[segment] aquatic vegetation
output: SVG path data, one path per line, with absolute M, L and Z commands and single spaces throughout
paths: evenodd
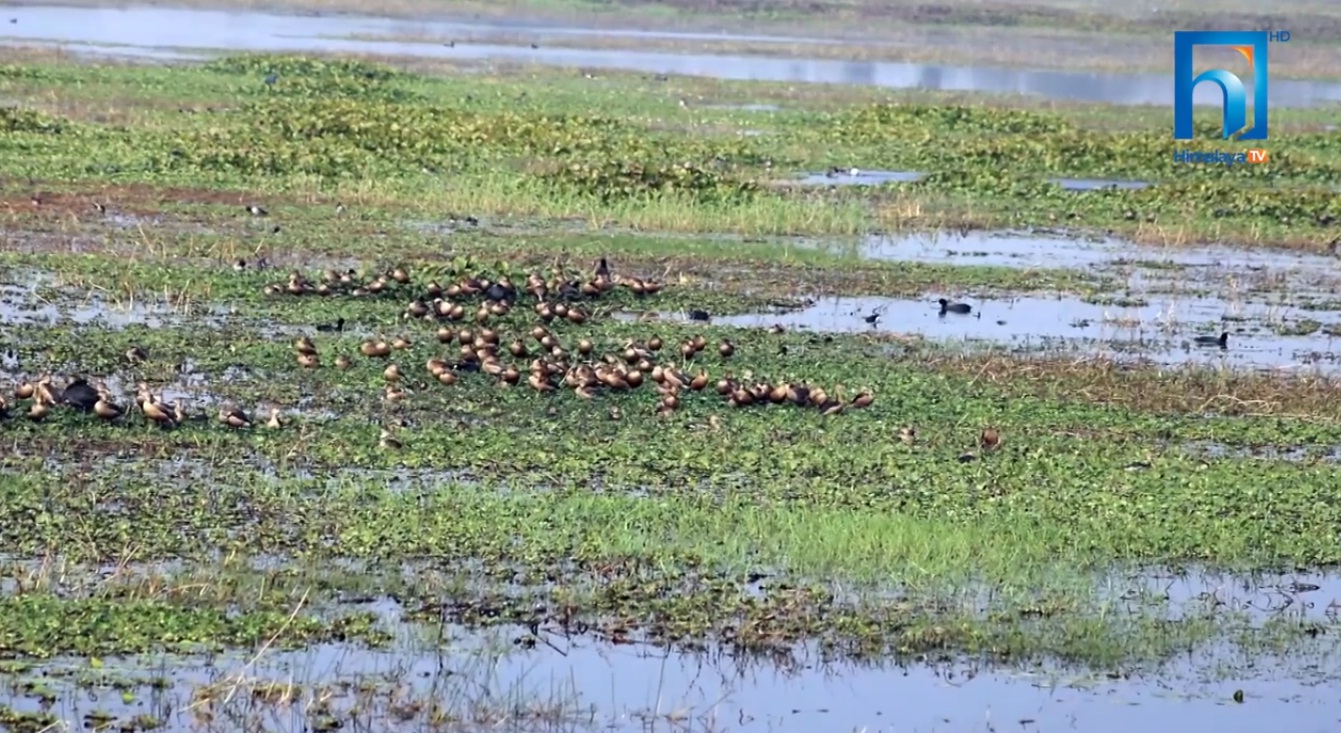
M 126 90 L 119 104 L 146 107 L 135 123 L 123 125 L 28 110 L 5 112 L 4 163 L 14 175 L 89 181 L 148 176 L 175 185 L 354 188 L 373 177 L 385 194 L 405 204 L 534 212 L 546 217 L 636 221 L 653 215 L 663 223 L 672 207 L 682 212 L 677 228 L 791 233 L 955 224 L 970 206 L 976 215 L 967 225 L 1051 223 L 1143 232 L 1181 230 L 1183 237 L 1226 236 L 1274 244 L 1278 230 L 1317 246 L 1327 243 L 1337 208 L 1329 187 L 1338 180 L 1338 153 L 1333 135 L 1315 132 L 1274 135 L 1270 162 L 1263 165 L 1179 165 L 1172 160 L 1177 151 L 1219 149 L 1213 144 L 1172 142 L 1164 130 L 1096 130 L 1062 110 L 1046 112 L 975 105 L 879 103 L 822 112 L 789 111 L 748 121 L 770 135 L 694 134 L 696 126 L 740 126 L 729 111 L 668 115 L 591 113 L 599 104 L 575 107 L 573 98 L 595 101 L 598 94 L 642 97 L 655 107 L 665 102 L 643 88 L 552 92 L 564 105 L 547 105 L 541 86 L 468 91 L 462 80 L 429 77 L 360 62 L 265 56 L 242 56 L 149 72 L 128 68 L 97 70 L 99 82 Z M 924 180 L 854 191 L 797 191 L 780 183 L 799 171 L 852 166 L 925 172 Z M 34 83 L 79 88 L 70 71 L 16 68 L 2 77 L 5 92 L 23 97 Z M 1048 177 L 1140 179 L 1153 185 L 1139 190 L 1062 191 Z M 192 100 L 192 87 L 227 97 L 204 106 Z M 189 102 L 188 114 L 162 111 L 172 101 Z M 136 86 L 137 75 L 150 73 L 156 83 Z
M 1083 265 L 876 261 L 778 235 L 990 222 L 1133 229 L 1177 221 L 1244 241 L 1286 228 L 1294 246 L 1322 246 L 1337 215 L 1332 141 L 1284 134 L 1270 169 L 1181 172 L 1155 132 L 1096 132 L 1061 112 L 890 103 L 769 115 L 769 136 L 720 135 L 729 113 L 683 113 L 627 79 L 581 98 L 569 87 L 432 77 L 360 61 L 242 55 L 164 69 L 4 66 L 0 90 L 27 105 L 0 111 L 0 216 L 9 248 L 0 257 L 0 434 L 13 449 L 0 459 L 0 655 L 32 701 L 68 696 L 60 675 L 34 676 L 87 656 L 174 654 L 195 666 L 206 652 L 286 655 L 335 648 L 408 660 L 407 634 L 503 632 L 517 654 L 536 654 L 562 643 L 637 644 L 783 659 L 808 651 L 843 660 L 973 659 L 1116 670 L 1165 667 L 1189 649 L 1325 653 L 1337 619 L 1324 613 L 1262 617 L 1213 603 L 1173 609 L 1130 577 L 1187 566 L 1252 573 L 1339 563 L 1335 449 L 1341 434 L 1333 377 L 1234 372 L 1232 357 L 1255 350 L 1329 352 L 1329 280 L 1280 274 L 1275 264 L 1237 273 L 1129 254 Z M 333 701 L 353 693 L 291 678 L 286 688 L 252 678 L 227 681 L 259 704 L 304 699 L 310 727 L 326 731 L 358 716 Z M 926 172 L 919 181 L 855 189 L 787 186 L 793 172 L 874 162 Z M 507 715 L 411 701 L 368 682 L 362 710 L 398 709 L 401 720 L 496 722 Z M 1057 323 L 1049 338 L 1099 319 L 1160 336 L 1079 344 L 1086 356 L 1032 342 L 1041 313 Z M 1154 184 L 1141 190 L 1068 191 L 1047 179 L 1054 174 L 1135 175 Z M 37 730 L 56 720 L 20 704 L 0 709 L 0 724 Z M 215 680 L 194 682 L 200 708 L 228 710 L 233 698 Z M 1222 296 L 1202 310 L 1161 303 L 1200 288 Z M 954 329 L 1014 341 L 1001 349 L 937 337 Z M 93 710 L 87 719 L 147 729 L 157 721 Z M 169 682 L 101 680 L 128 695 Z M 1161 368 L 1126 356 L 1121 348 L 1179 363 Z M 97 95 L 115 92 L 120 116 L 111 122 Z M 1313 308 L 1277 302 L 1296 284 Z M 436 639 L 457 661 L 466 657 L 456 640 Z M 38 86 L 64 103 L 42 106 Z
M 42 134 L 60 134 L 68 128 L 58 119 L 35 110 L 12 107 L 0 108 L 0 128 L 9 133 L 17 133 L 22 132 Z

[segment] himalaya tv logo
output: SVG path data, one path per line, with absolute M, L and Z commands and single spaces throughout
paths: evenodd
M 1206 81 L 1220 88 L 1222 96 L 1222 139 L 1263 140 L 1268 139 L 1268 52 L 1269 44 L 1290 42 L 1290 31 L 1176 31 L 1174 41 L 1174 138 L 1178 140 L 1194 140 L 1193 95 L 1196 86 Z M 1220 46 L 1235 49 L 1247 62 L 1253 85 L 1252 126 L 1247 125 L 1248 108 L 1245 84 L 1239 75 L 1225 69 L 1210 69 L 1194 76 L 1194 48 L 1198 46 Z M 1265 149 L 1249 149 L 1241 151 L 1174 151 L 1175 163 L 1187 163 L 1231 165 L 1241 163 L 1265 164 L 1270 159 Z

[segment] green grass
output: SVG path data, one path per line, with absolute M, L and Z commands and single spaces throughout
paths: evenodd
M 1321 247 L 1332 241 L 1338 159 L 1332 135 L 1307 130 L 1317 112 L 1280 114 L 1267 166 L 1176 166 L 1173 150 L 1236 147 L 1170 141 L 1166 120 L 1143 122 L 1140 113 L 1084 109 L 1044 111 L 915 103 L 847 105 L 825 111 L 790 109 L 775 114 L 683 109 L 666 86 L 627 75 L 597 84 L 578 79 L 555 84 L 552 71 L 534 80 L 415 76 L 371 66 L 257 58 L 223 60 L 202 68 L 6 67 L 0 91 L 59 112 L 5 111 L 7 191 L 18 196 L 26 181 L 136 183 L 247 190 L 266 196 L 326 197 L 393 207 L 404 213 L 453 211 L 646 230 L 759 234 L 851 234 L 888 229 L 1048 225 L 1112 230 L 1165 241 L 1229 240 L 1263 246 Z M 922 171 L 930 175 L 922 182 L 872 188 L 779 189 L 796 172 L 852 167 Z M 1046 180 L 1052 177 L 1141 179 L 1157 184 L 1144 191 L 1067 192 Z M 283 73 L 273 91 L 258 80 L 272 68 Z M 743 138 L 733 132 L 746 127 L 769 133 Z
M 1170 167 L 1166 122 L 1115 110 L 848 99 L 822 88 L 770 115 L 680 108 L 673 90 L 624 74 L 595 86 L 549 73 L 496 78 L 420 75 L 352 61 L 237 57 L 202 67 L 92 67 L 38 62 L 0 67 L 0 93 L 26 103 L 0 115 L 0 217 L 12 246 L 0 259 L 5 294 L 3 367 L 14 387 L 46 374 L 102 380 L 129 415 L 113 422 L 59 407 L 39 423 L 6 383 L 0 491 L 0 576 L 0 655 L 18 659 L 173 652 L 197 661 L 198 644 L 260 650 L 337 643 L 403 655 L 406 626 L 507 627 L 521 649 L 543 641 L 539 626 L 598 639 L 781 653 L 805 642 L 850 659 L 982 656 L 997 662 L 1063 661 L 1100 670 L 1162 663 L 1192 648 L 1304 654 L 1327 646 L 1329 622 L 1291 615 L 1266 622 L 1226 608 L 1196 609 L 1122 598 L 1122 574 L 1196 567 L 1253 574 L 1340 563 L 1334 447 L 1341 439 L 1334 381 L 1194 369 L 1166 370 L 1018 354 L 975 353 L 880 332 L 839 336 L 632 318 L 646 312 L 749 313 L 825 295 L 1001 297 L 1068 292 L 1116 303 L 1112 272 L 867 261 L 826 244 L 836 235 L 1007 224 L 1138 231 L 1184 241 L 1218 237 L 1244 244 L 1321 247 L 1329 240 L 1337 150 L 1312 113 L 1283 112 L 1270 168 L 1181 170 Z M 470 279 L 589 278 L 597 256 L 630 281 L 580 305 L 585 322 L 552 321 L 542 346 L 536 297 L 524 293 L 509 312 L 478 316 L 480 297 L 447 294 L 464 315 L 446 323 L 403 317 L 414 298 Z M 790 173 L 846 164 L 927 170 L 927 183 L 825 192 L 776 185 Z M 717 392 L 719 380 L 739 389 L 809 384 L 846 401 L 838 415 L 788 404 L 739 406 Z M 267 293 L 296 270 L 316 282 L 352 267 L 360 285 L 402 266 L 411 281 L 375 295 Z M 430 358 L 461 359 L 463 330 L 497 335 L 498 354 L 483 363 L 516 370 L 516 382 L 463 368 L 450 386 L 429 373 Z M 526 380 L 541 356 L 561 369 L 602 366 L 623 375 L 584 398 L 569 385 L 541 395 Z M 1159 184 L 1140 192 L 1067 193 L 1042 182 L 1053 175 L 1139 177 Z M 166 430 L 149 423 L 130 396 L 139 381 L 198 417 Z M 666 368 L 708 377 L 703 391 L 654 387 Z M 214 420 L 224 402 L 242 406 L 258 424 L 238 431 Z M 302 333 L 315 340 L 320 367 L 301 366 L 292 343 Z M 696 80 L 703 93 L 748 100 L 750 87 Z M 365 342 L 409 340 L 385 360 L 360 355 Z M 404 399 L 387 399 L 387 362 L 399 365 Z M 8 711 L 0 720 L 37 730 L 51 722 Z M 360 611 L 351 599 L 384 601 L 397 615 Z M 62 314 L 55 325 L 29 319 L 42 306 Z M 286 421 L 275 431 L 262 425 L 274 407 Z M 270 92 L 259 81 L 273 67 L 282 79 Z M 1000 431 L 998 448 L 979 444 L 985 429 Z M 344 333 L 314 331 L 341 316 Z M 108 317 L 76 324 L 75 309 Z

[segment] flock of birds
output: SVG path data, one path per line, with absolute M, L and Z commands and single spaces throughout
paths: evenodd
M 667 345 L 659 336 L 629 340 L 616 350 L 599 349 L 589 337 L 564 343 L 549 327 L 556 319 L 579 324 L 590 318 L 578 302 L 595 299 L 620 285 L 641 296 L 654 294 L 662 288 L 656 281 L 613 277 L 606 259 L 601 257 L 590 280 L 546 279 L 531 273 L 520 290 L 506 279 L 466 277 L 445 287 L 433 282 L 404 308 L 403 318 L 437 322 L 436 339 L 442 349 L 457 348 L 426 359 L 424 368 L 429 381 L 416 383 L 416 389 L 435 381 L 443 385 L 454 385 L 463 373 L 480 373 L 495 378 L 500 386 L 525 386 L 537 393 L 552 393 L 566 389 L 586 401 L 603 392 L 624 392 L 655 384 L 657 416 L 667 417 L 679 408 L 686 393 L 713 389 L 729 406 L 789 405 L 829 415 L 870 406 L 875 400 L 870 390 L 862 390 L 848 401 L 840 384 L 831 390 L 807 383 L 773 382 L 754 378 L 748 370 L 738 379 L 728 371 L 715 381 L 701 366 L 694 374 L 685 369 L 710 348 L 709 340 L 698 334 L 674 346 L 681 365 L 661 359 Z M 116 400 L 104 382 L 93 384 L 78 376 L 61 388 L 46 374 L 39 380 L 18 385 L 14 397 L 30 401 L 26 416 L 35 422 L 46 419 L 54 407 L 65 406 L 110 421 L 123 419 L 129 411 Z M 269 286 L 270 293 L 374 295 L 413 282 L 404 268 L 399 268 L 361 283 L 353 272 L 330 272 L 316 285 L 295 271 L 287 283 Z M 369 360 L 383 360 L 384 400 L 399 404 L 409 395 L 409 378 L 392 356 L 412 350 L 413 340 L 404 336 L 388 340 L 380 337 L 363 341 L 357 351 Z M 165 403 L 142 381 L 135 394 L 135 409 L 149 422 L 168 429 L 206 417 L 189 413 L 179 398 Z M 492 318 L 510 314 L 521 291 L 535 297 L 534 311 L 541 321 L 522 338 L 506 339 L 488 324 Z M 323 366 L 321 354 L 311 336 L 299 336 L 292 345 L 298 367 L 315 370 Z M 218 422 L 232 429 L 253 428 L 254 420 L 238 406 L 226 403 L 217 415 Z M 730 339 L 723 339 L 712 349 L 722 361 L 731 359 L 738 349 Z M 130 364 L 144 362 L 149 354 L 135 346 L 124 354 Z M 347 322 L 343 318 L 316 327 L 319 332 L 342 332 Z M 266 426 L 277 429 L 285 425 L 280 409 L 272 408 Z M 334 358 L 334 367 L 343 370 L 353 367 L 355 361 L 343 353 Z M 462 300 L 483 297 L 473 314 L 473 323 L 463 323 L 471 313 Z M 385 426 L 380 441 L 385 448 L 400 445 Z M 8 415 L 11 405 L 0 394 L 0 415 Z M 609 407 L 610 419 L 621 419 L 620 407 Z
M 435 339 L 444 347 L 457 346 L 457 353 L 451 356 L 431 356 L 423 366 L 428 379 L 444 385 L 456 385 L 462 373 L 480 373 L 494 378 L 500 387 L 523 386 L 543 395 L 567 389 L 580 399 L 592 400 L 601 392 L 621 393 L 637 390 L 647 384 L 654 385 L 658 398 L 654 412 L 660 418 L 672 415 L 681 405 L 686 392 L 703 392 L 711 386 L 728 405 L 738 408 L 760 405 L 786 405 L 814 409 L 826 416 L 873 405 L 874 395 L 867 389 L 846 401 L 841 384 L 831 391 L 809 384 L 754 380 L 748 372 L 739 380 L 728 372 L 714 381 L 701 366 L 696 373 L 685 372 L 684 367 L 709 348 L 709 341 L 699 334 L 677 345 L 682 366 L 662 362 L 660 357 L 667 345 L 658 337 L 627 341 L 617 350 L 599 351 L 591 339 L 582 337 L 568 347 L 545 325 L 536 325 L 525 338 L 505 340 L 496 329 L 439 327 Z M 388 361 L 381 374 L 385 382 L 384 400 L 397 404 L 406 398 L 408 377 L 398 362 L 390 360 L 395 353 L 409 351 L 413 345 L 409 338 L 399 337 L 389 342 L 381 338 L 363 341 L 358 349 L 364 357 Z M 303 368 L 319 368 L 322 362 L 317 345 L 309 336 L 301 336 L 292 344 L 296 361 Z M 726 338 L 716 345 L 715 352 L 722 361 L 734 357 L 737 346 Z M 381 437 L 383 447 L 398 447 L 391 430 L 384 427 Z M 349 369 L 354 363 L 342 354 L 335 359 L 336 369 Z M 607 412 L 611 420 L 622 419 L 621 408 L 613 404 Z
M 703 367 L 692 374 L 659 358 L 666 345 L 660 337 L 627 341 L 618 350 L 599 352 L 591 339 L 581 338 L 568 349 L 550 329 L 537 324 L 526 337 L 505 341 L 497 330 L 441 327 L 435 336 L 442 346 L 458 346 L 453 357 L 434 356 L 427 359 L 424 368 L 429 380 L 445 385 L 456 384 L 461 373 L 481 373 L 495 378 L 500 386 L 525 386 L 538 393 L 550 393 L 569 388 L 579 399 L 590 400 L 602 391 L 621 392 L 636 390 L 646 384 L 654 384 L 659 398 L 654 413 L 665 418 L 679 408 L 684 392 L 700 392 L 711 386 L 730 405 L 737 408 L 770 404 L 812 408 L 827 416 L 852 408 L 865 408 L 874 403 L 874 395 L 867 389 L 846 402 L 841 384 L 832 393 L 817 385 L 753 380 L 749 372 L 740 380 L 727 373 L 714 381 Z M 389 342 L 381 338 L 363 341 L 358 351 L 365 357 L 389 361 L 381 373 L 386 383 L 384 398 L 389 402 L 399 402 L 406 398 L 406 374 L 391 355 L 413 348 L 410 339 L 401 336 Z M 305 368 L 321 367 L 320 352 L 311 337 L 301 336 L 292 344 L 297 364 Z M 682 364 L 691 362 L 709 348 L 709 341 L 700 334 L 677 345 Z M 724 361 L 734 356 L 737 346 L 727 338 L 716 344 L 715 353 Z M 342 354 L 335 359 L 336 369 L 350 369 L 352 361 Z M 620 409 L 613 405 L 608 413 L 612 419 L 621 419 Z
M 483 302 L 478 313 L 514 305 L 523 292 L 553 309 L 572 302 L 597 299 L 620 286 L 639 296 L 655 295 L 664 287 L 660 281 L 626 276 L 613 277 L 606 257 L 598 261 L 593 277 L 587 280 L 556 277 L 547 280 L 536 273 L 530 273 L 521 290 L 506 275 L 493 282 L 487 279 L 470 277 L 445 287 L 435 281 L 428 284 L 424 292 L 411 306 L 415 317 L 429 316 L 429 302 L 436 306 L 453 298 L 483 297 Z M 298 271 L 291 272 L 287 281 L 272 283 L 263 288 L 267 295 L 346 295 L 356 297 L 385 294 L 412 284 L 410 273 L 399 267 L 370 279 L 363 279 L 353 268 L 343 272 L 334 269 L 326 271 L 321 278 L 313 280 Z M 435 313 L 439 317 L 460 321 L 466 314 L 463 306 L 458 310 Z M 243 270 L 247 263 L 240 259 L 234 268 Z
M 105 382 L 90 383 L 82 376 L 75 377 L 63 387 L 56 384 L 51 375 L 45 375 L 35 382 L 23 382 L 16 387 L 13 393 L 14 399 L 30 401 L 25 416 L 33 422 L 41 422 L 49 417 L 54 407 L 63 406 L 85 413 L 89 413 L 109 422 L 119 420 L 127 414 L 127 408 L 118 403 Z M 147 421 L 164 428 L 172 428 L 190 421 L 204 421 L 205 415 L 190 413 L 179 398 L 167 403 L 157 397 L 145 382 L 139 382 L 135 398 L 137 409 Z M 233 428 L 251 428 L 253 421 L 240 407 L 225 403 L 218 415 L 218 422 Z M 272 408 L 266 426 L 277 429 L 284 425 L 278 408 Z M 0 393 L 0 418 L 10 417 L 11 405 L 4 395 Z M 133 360 L 145 358 L 144 351 L 137 346 L 127 351 L 127 357 Z

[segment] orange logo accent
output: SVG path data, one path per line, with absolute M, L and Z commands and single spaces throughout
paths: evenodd
M 1267 149 L 1250 149 L 1246 151 L 1247 162 L 1254 164 L 1260 164 L 1267 163 L 1269 158 Z

